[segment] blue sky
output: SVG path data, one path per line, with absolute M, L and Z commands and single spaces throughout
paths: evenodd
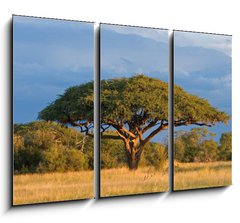
M 101 78 L 104 79 L 119 77 L 128 77 L 138 73 L 143 73 L 148 76 L 159 78 L 167 82 L 168 80 L 168 57 L 169 53 L 168 46 L 168 31 L 166 30 L 146 28 L 101 24 Z
M 29 17 L 14 16 L 13 21 L 13 67 L 14 75 L 13 79 L 14 83 L 14 123 L 23 123 L 32 121 L 37 119 L 38 113 L 51 102 L 56 99 L 57 95 L 64 93 L 65 89 L 71 86 L 76 85 L 93 80 L 94 76 L 93 71 L 93 53 L 94 33 L 93 24 L 84 22 L 68 21 L 49 19 L 44 19 Z
M 230 115 L 232 114 L 231 93 L 231 75 L 232 71 L 231 60 L 231 56 L 232 40 L 231 36 L 207 34 L 201 33 L 186 32 L 174 31 L 174 74 L 175 84 L 176 84 L 182 87 L 188 92 L 192 94 L 197 95 L 208 100 L 210 104 L 222 111 L 224 111 Z M 217 124 L 216 126 L 209 128 L 209 131 L 216 133 L 216 140 L 219 140 L 222 133 L 231 131 L 231 120 L 228 126 L 221 124 Z M 179 127 L 175 128 L 175 131 L 181 129 L 188 130 L 195 126 L 190 127 Z
M 158 78 L 168 83 L 169 65 L 168 61 L 169 57 L 168 30 L 155 29 L 151 28 L 147 28 L 124 26 L 101 24 L 101 57 L 101 79 L 108 79 L 122 77 L 129 77 L 139 73 L 143 73 L 150 77 Z M 154 137 L 153 141 L 159 142 L 163 142 L 167 139 L 167 130 Z

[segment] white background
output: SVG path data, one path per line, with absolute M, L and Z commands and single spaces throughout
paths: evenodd
M 240 14 L 237 0 L 219 1 L 203 0 L 199 1 L 187 0 L 167 0 L 163 1 L 159 0 L 138 1 L 122 0 L 118 1 L 110 0 L 101 0 L 97 1 L 87 0 L 69 0 L 65 1 L 55 0 L 43 0 L 39 1 L 27 0 L 1 0 L 0 5 L 0 21 L 1 25 L 0 36 L 0 57 L 1 61 L 0 68 L 0 101 L 1 105 L 0 110 L 0 166 L 0 222 L 54 222 L 114 222 L 129 222 L 133 223 L 142 222 L 207 222 L 240 222 L 240 114 L 240 70 L 239 66 L 240 60 L 240 30 L 239 26 Z M 9 144 L 11 135 L 10 128 L 10 120 L 11 116 L 9 107 L 11 102 L 10 87 L 11 65 L 10 50 L 11 42 L 9 29 L 12 14 L 41 16 L 46 17 L 93 21 L 145 26 L 175 29 L 233 34 L 233 153 L 233 186 L 223 189 L 213 189 L 143 196 L 108 199 L 93 201 L 68 202 L 61 204 L 38 205 L 25 207 L 10 208 L 9 196 L 11 189 L 9 182 L 11 176 L 10 169 L 10 154 L 11 148 Z

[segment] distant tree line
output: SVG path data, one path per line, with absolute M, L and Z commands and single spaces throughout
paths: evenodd
M 232 136 L 231 132 L 223 133 L 220 138 L 220 142 L 218 143 L 214 140 L 215 134 L 211 133 L 205 128 L 194 128 L 190 131 L 177 131 L 175 134 L 174 146 L 174 150 L 175 160 L 182 162 L 201 162 L 224 161 L 230 161 L 232 156 Z
M 73 128 L 69 128 L 55 122 L 38 121 L 25 124 L 14 124 L 14 174 L 27 173 L 65 172 L 68 171 L 93 170 L 93 138 L 80 132 Z M 174 149 L 175 159 L 181 162 L 203 162 L 225 160 L 231 160 L 231 133 L 222 133 L 219 144 L 214 141 L 214 135 L 204 128 L 195 128 L 190 131 L 179 131 L 175 133 L 175 140 Z M 101 138 L 101 169 L 118 168 L 128 165 L 128 160 L 125 153 L 123 140 L 115 140 L 116 132 L 108 130 L 108 138 Z M 152 167 L 158 170 L 163 170 L 166 166 L 168 158 L 167 145 L 154 142 L 147 143 L 139 165 L 141 167 Z
M 14 145 L 14 174 L 27 173 L 65 172 L 68 171 L 91 170 L 93 169 L 93 137 L 84 134 L 73 128 L 69 128 L 55 122 L 38 121 L 25 124 L 14 124 L 14 137 L 13 141 Z M 124 146 L 122 140 L 105 139 L 101 140 L 101 168 L 117 168 L 129 165 L 123 149 Z M 141 161 L 141 166 L 151 166 L 157 169 L 163 168 L 164 165 L 167 161 L 167 150 L 165 146 L 157 143 L 149 143 Z M 109 135 L 115 135 L 114 131 L 109 131 Z

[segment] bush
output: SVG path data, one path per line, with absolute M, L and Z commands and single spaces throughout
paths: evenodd
M 221 160 L 222 161 L 226 161 L 231 160 L 232 149 L 231 140 L 231 133 L 222 133 L 220 140 L 220 146 L 214 139 L 214 134 L 210 132 L 205 128 L 194 128 L 189 131 L 182 131 L 176 132 L 175 136 L 174 145 L 174 151 L 175 159 L 180 162 L 204 162 L 217 161 Z
M 102 139 L 101 142 L 101 168 L 108 168 L 106 169 L 112 168 L 116 168 L 121 167 L 127 165 L 127 161 L 124 149 L 124 145 L 122 141 L 123 140 L 106 139 Z
M 228 133 L 224 133 L 221 135 L 219 148 L 218 155 L 220 160 L 232 160 L 232 136 L 231 132 L 226 132 Z
M 75 149 L 66 149 L 65 147 L 61 146 L 53 146 L 50 150 L 46 151 L 43 152 L 43 158 L 39 165 L 38 170 L 38 172 L 58 172 L 75 171 L 84 170 L 88 169 L 88 161 L 87 156 L 80 151 Z
M 14 173 L 52 172 L 76 171 L 86 169 L 93 169 L 93 139 L 80 133 L 76 129 L 68 128 L 53 122 L 48 122 L 43 121 L 39 122 L 33 122 L 26 124 L 20 124 L 14 125 Z
M 27 146 L 29 147 L 24 147 L 20 149 L 14 151 L 14 172 L 17 173 L 32 173 L 37 172 L 37 170 L 38 166 L 42 159 L 42 155 L 41 151 L 31 146 Z
M 142 159 L 140 162 L 140 165 L 143 166 L 152 166 L 157 170 L 163 170 L 167 162 L 168 156 L 167 149 L 161 144 L 150 142 L 152 143 L 148 143 L 145 147 Z

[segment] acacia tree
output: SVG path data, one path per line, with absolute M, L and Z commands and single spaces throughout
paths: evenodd
M 138 164 L 145 146 L 151 139 L 159 133 L 167 129 L 169 124 L 168 117 L 168 84 L 158 79 L 147 77 L 142 74 L 127 78 L 122 78 L 106 80 L 101 80 L 101 122 L 101 137 L 115 137 L 113 136 L 108 136 L 106 130 L 113 127 L 119 135 L 114 138 L 123 140 L 126 154 L 128 159 L 129 169 L 134 170 L 138 168 Z M 91 129 L 93 128 L 93 82 L 82 85 L 68 88 L 65 93 L 39 113 L 39 118 L 47 120 L 56 121 L 61 123 L 79 127 L 81 132 L 85 132 L 88 135 L 92 135 Z M 186 125 L 211 126 L 218 122 L 223 122 L 226 124 L 229 118 L 227 114 L 218 110 L 210 105 L 207 100 L 198 97 L 187 93 L 180 87 L 174 85 L 174 126 Z

